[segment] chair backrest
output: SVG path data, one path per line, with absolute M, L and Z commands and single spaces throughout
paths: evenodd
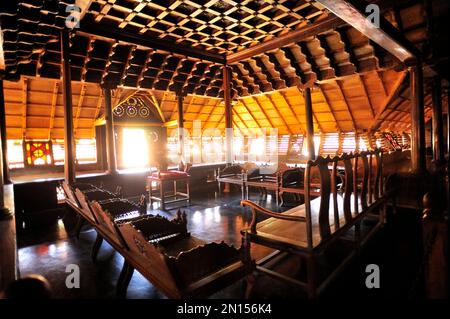
M 305 192 L 305 204 L 307 231 L 307 239 L 309 248 L 313 246 L 311 205 L 312 169 L 318 170 L 320 181 L 320 200 L 318 214 L 318 224 L 321 241 L 325 240 L 331 236 L 332 232 L 330 221 L 330 214 L 333 214 L 333 230 L 335 231 L 346 224 L 352 222 L 357 215 L 363 212 L 378 199 L 382 197 L 381 176 L 382 155 L 378 149 L 374 151 L 357 153 L 358 154 L 344 154 L 338 157 L 330 158 L 319 157 L 313 161 L 309 161 L 305 170 L 304 178 Z M 344 167 L 343 184 L 341 192 L 337 189 L 338 167 L 340 164 Z M 342 214 L 344 218 L 343 222 L 341 219 Z
M 95 216 L 91 210 L 89 203 L 88 205 L 88 200 L 83 192 L 76 188 L 75 191 L 75 195 L 78 202 L 80 206 L 80 209 L 85 217 L 89 219 L 95 223 L 99 223 L 98 222 L 95 217 Z
M 80 208 L 80 206 L 78 201 L 76 198 L 72 188 L 66 181 L 62 181 L 61 184 L 61 185 L 64 191 L 67 202 L 68 200 L 73 205 Z
M 182 295 L 167 262 L 168 258 L 163 252 L 159 245 L 148 242 L 141 231 L 140 231 L 131 223 L 124 223 L 119 229 L 129 249 L 129 254 L 133 256 L 133 260 L 141 267 L 136 268 L 141 274 L 152 282 L 155 286 L 161 290 L 170 298 L 181 298 Z

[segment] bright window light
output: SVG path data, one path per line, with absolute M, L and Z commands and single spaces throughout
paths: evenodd
M 250 149 L 250 153 L 254 155 L 260 155 L 264 154 L 265 148 L 265 139 L 263 138 L 256 138 L 251 141 Z
M 143 168 L 147 166 L 149 161 L 148 154 L 148 144 L 147 139 L 145 134 L 145 130 L 141 129 L 123 129 L 123 142 L 122 153 L 123 163 L 126 168 Z

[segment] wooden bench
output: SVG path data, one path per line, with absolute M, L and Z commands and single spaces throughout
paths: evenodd
M 252 276 L 254 265 L 250 258 L 249 252 L 242 247 L 237 249 L 224 243 L 210 243 L 206 244 L 194 237 L 188 236 L 176 241 L 155 241 L 148 238 L 143 230 L 134 223 L 124 223 L 119 228 L 129 249 L 124 254 L 130 270 L 125 275 L 136 269 L 156 287 L 169 298 L 202 298 L 220 290 L 243 278 L 247 278 L 247 292 L 250 291 L 253 283 Z
M 358 154 L 345 154 L 339 157 L 327 158 L 320 157 L 316 160 L 307 163 L 304 176 L 304 188 L 305 203 L 282 213 L 272 212 L 250 201 L 241 201 L 242 206 L 249 206 L 252 211 L 252 221 L 249 228 L 242 231 L 246 246 L 249 250 L 252 243 L 270 247 L 278 250 L 272 255 L 257 262 L 257 269 L 266 274 L 285 281 L 296 284 L 307 290 L 308 296 L 312 298 L 318 295 L 344 268 L 373 234 L 377 231 L 384 221 L 384 205 L 389 194 L 384 194 L 381 182 L 382 158 L 379 150 L 371 152 L 362 152 Z M 353 248 L 331 272 L 322 276 L 322 280 L 317 280 L 318 267 L 315 259 L 330 248 L 333 243 L 342 238 L 354 226 L 355 235 Z M 306 281 L 290 277 L 263 266 L 278 255 L 284 252 L 296 254 L 306 261 Z M 314 189 L 312 185 L 312 170 L 317 170 L 320 178 L 320 197 L 312 200 Z M 338 162 L 345 167 L 344 180 L 344 186 L 340 191 L 336 184 Z M 372 219 L 373 224 L 369 232 L 364 236 L 360 232 L 360 223 L 363 218 Z M 257 217 L 260 214 L 270 217 L 262 221 Z M 362 170 L 358 169 L 358 165 L 362 165 Z M 361 179 L 357 176 L 362 173 Z M 332 166 L 331 172 L 328 165 Z
M 190 235 L 187 229 L 186 215 L 179 211 L 176 218 L 171 221 L 161 216 L 143 215 L 141 210 L 136 216 L 127 212 L 139 209 L 139 205 L 133 204 L 123 199 L 112 197 L 104 200 L 100 190 L 94 190 L 84 193 L 76 188 L 75 197 L 81 205 L 72 207 L 77 211 L 87 216 L 90 212 L 93 218 L 87 220 L 97 230 L 97 238 L 92 251 L 95 255 L 104 239 L 124 257 L 124 264 L 118 280 L 117 289 L 118 296 L 124 296 L 135 268 L 154 285 L 170 298 L 197 298 L 207 296 L 241 279 L 249 277 L 246 291 L 250 291 L 252 283 L 251 276 L 255 267 L 248 254 L 243 248 L 237 249 L 224 243 L 206 243 Z M 97 201 L 88 199 L 89 194 L 91 199 L 95 196 L 102 199 Z

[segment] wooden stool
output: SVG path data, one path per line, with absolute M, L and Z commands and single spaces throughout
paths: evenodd
M 165 211 L 165 205 L 176 202 L 187 201 L 188 204 L 190 200 L 189 184 L 190 176 L 187 172 L 179 171 L 160 171 L 153 173 L 147 177 L 147 182 L 149 193 L 150 206 L 152 206 L 153 201 L 159 201 L 161 209 Z M 173 182 L 173 193 L 165 194 L 164 186 L 164 182 Z M 186 182 L 186 193 L 181 192 L 177 190 L 177 182 L 182 182 Z M 152 182 L 156 182 L 160 193 L 159 197 L 153 195 Z M 171 200 L 165 200 L 168 198 L 175 198 Z

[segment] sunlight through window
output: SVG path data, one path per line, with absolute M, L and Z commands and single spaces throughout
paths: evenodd
M 129 168 L 143 168 L 147 166 L 149 161 L 148 154 L 148 145 L 144 129 L 123 129 L 123 146 L 122 151 L 124 167 Z

